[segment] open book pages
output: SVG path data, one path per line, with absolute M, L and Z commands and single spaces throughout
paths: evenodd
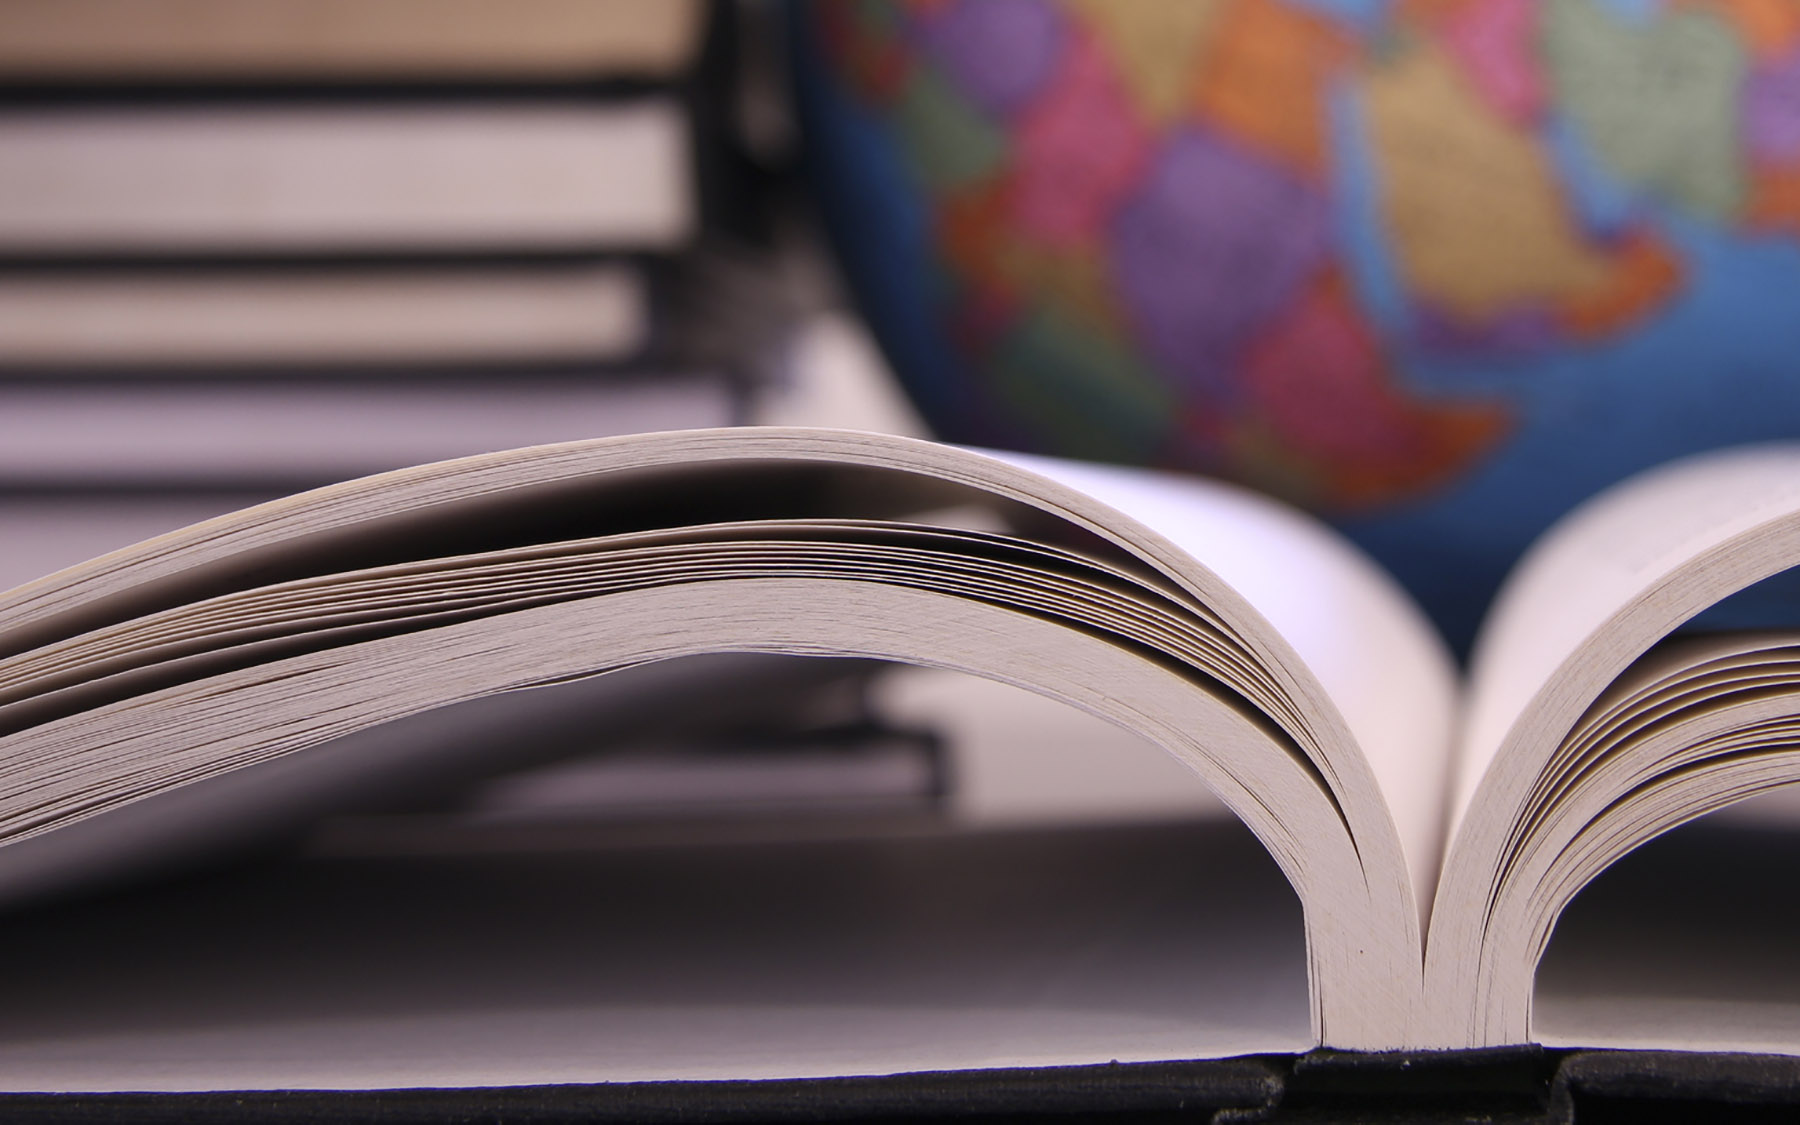
M 1772 445 L 1725 451 L 1670 464 L 1603 493 L 1553 527 L 1516 568 L 1484 624 L 1473 658 L 1451 802 L 1452 840 L 1432 921 L 1427 990 L 1469 999 L 1439 1003 L 1431 1037 L 1483 1043 L 1517 1042 L 1529 1035 L 1531 975 L 1562 907 L 1602 868 L 1663 830 L 1797 777 L 1790 744 L 1800 698 L 1791 687 L 1792 634 L 1729 635 L 1657 647 L 1683 623 L 1730 596 L 1800 563 L 1800 448 Z
M 1465 706 L 1449 655 L 1395 584 L 1331 532 L 1275 503 L 1227 486 L 833 430 L 738 429 L 642 435 L 493 454 L 365 478 L 209 520 L 0 594 L 0 891 L 20 896 L 135 855 L 176 819 L 191 823 L 234 777 L 324 754 L 323 745 L 392 720 L 501 693 L 695 654 L 740 652 L 869 657 L 971 672 L 1073 704 L 1154 742 L 1192 768 L 1261 841 L 1299 896 L 1304 916 L 1314 1041 L 1342 1048 L 1458 1047 L 1527 1040 L 1533 970 L 1556 914 L 1585 879 L 1651 833 L 1794 774 L 1784 749 L 1783 639 L 1717 639 L 1650 651 L 1659 639 L 1707 603 L 1778 570 L 1795 552 L 1800 515 L 1752 485 L 1795 476 L 1796 454 L 1762 453 L 1668 474 L 1574 518 L 1524 569 L 1495 620 Z M 1722 506 L 1678 535 L 1644 488 L 1694 509 L 1715 480 Z M 1636 549 L 1631 576 L 1603 585 L 1587 559 Z M 1633 545 L 1618 522 L 1641 507 L 1662 541 Z

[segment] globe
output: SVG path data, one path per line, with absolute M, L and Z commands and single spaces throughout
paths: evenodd
M 1210 473 L 1283 495 L 1331 519 L 1407 583 L 1455 643 L 1465 643 L 1498 581 L 1528 542 L 1576 502 L 1631 472 L 1695 450 L 1800 433 L 1800 4 L 1771 0 L 926 0 L 911 3 L 831 1 L 793 10 L 796 80 L 813 184 L 845 273 L 873 332 L 928 421 L 949 440 Z

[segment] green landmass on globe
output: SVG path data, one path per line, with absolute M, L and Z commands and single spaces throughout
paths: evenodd
M 1800 3 L 1769 0 L 918 0 L 816 3 L 797 16 L 802 110 L 827 219 L 870 324 L 928 419 L 948 439 L 1210 473 L 1276 492 L 1337 520 L 1415 588 L 1454 638 L 1464 639 L 1499 575 L 1535 533 L 1585 495 L 1637 469 L 1702 447 L 1800 434 Z

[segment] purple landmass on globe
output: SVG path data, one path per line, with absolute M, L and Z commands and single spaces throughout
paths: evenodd
M 980 108 L 997 117 L 1008 117 L 1033 97 L 1051 75 L 1063 44 L 1064 32 L 1057 9 L 1031 0 L 966 0 L 932 16 L 923 26 L 922 48 L 937 63 L 951 83 Z
M 1326 258 L 1330 248 L 1327 201 L 1289 173 L 1196 127 L 1183 127 L 1170 134 L 1141 185 L 1122 205 L 1111 226 L 1110 258 L 1123 302 L 1151 354 L 1187 387 L 1225 394 L 1236 355 L 1250 336 L 1281 310 Z
M 1556 324 L 1544 309 L 1525 309 L 1512 310 L 1483 324 L 1475 325 L 1451 317 L 1429 304 L 1421 304 L 1414 309 L 1412 337 L 1418 346 L 1433 353 L 1449 356 L 1507 357 L 1533 354 L 1557 345 L 1561 341 Z
M 1746 82 L 1743 100 L 1743 128 L 1749 150 L 1756 158 L 1776 162 L 1788 162 L 1800 157 L 1800 50 L 1785 58 L 1754 70 Z

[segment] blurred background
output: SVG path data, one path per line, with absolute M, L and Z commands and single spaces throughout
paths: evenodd
M 816 211 L 793 94 L 795 32 L 813 12 L 757 0 L 0 0 L 0 586 L 21 583 L 139 538 L 289 492 L 410 464 L 517 446 L 651 430 L 758 423 L 811 424 L 928 433 L 843 288 Z M 868 831 L 877 824 L 1023 824 L 1215 815 L 1219 806 L 1185 769 L 1104 724 L 1006 688 L 953 676 L 856 664 L 746 659 L 616 677 L 400 734 L 390 785 L 359 774 L 294 804 L 297 816 L 349 800 L 384 814 L 330 829 L 330 849 L 374 848 L 450 827 L 512 838 L 549 826 L 603 822 L 628 835 L 731 821 L 739 832 Z M 501 765 L 534 770 L 479 787 Z

